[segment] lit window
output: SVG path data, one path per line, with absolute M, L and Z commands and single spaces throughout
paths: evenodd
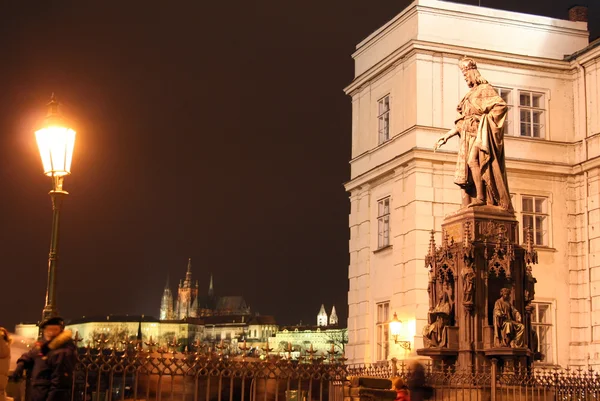
M 377 361 L 382 361 L 387 360 L 389 353 L 389 326 L 388 322 L 389 318 L 389 302 L 385 302 L 377 304 L 377 320 L 376 324 L 377 342 Z
M 389 114 L 390 110 L 390 100 L 388 95 L 378 101 L 378 124 L 379 144 L 380 144 L 389 140 L 389 126 L 390 118 Z
M 523 244 L 526 240 L 528 227 L 531 231 L 531 232 L 534 245 L 543 246 L 548 246 L 548 219 L 549 221 L 547 203 L 548 205 L 548 199 L 544 197 L 522 196 L 522 211 L 522 227 L 523 231 L 522 240 Z
M 378 201 L 378 248 L 382 248 L 390 245 L 390 197 Z
M 545 134 L 544 129 L 545 127 L 543 123 L 544 119 L 544 94 L 526 91 L 519 91 L 519 104 L 520 126 L 520 136 L 535 138 L 544 138 Z
M 552 303 L 532 302 L 534 308 L 531 316 L 532 328 L 538 336 L 538 350 L 541 354 L 542 358 L 539 362 L 548 363 L 553 363 L 553 355 L 555 347 L 554 344 L 553 328 L 552 309 Z

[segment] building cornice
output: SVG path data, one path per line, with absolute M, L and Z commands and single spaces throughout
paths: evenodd
M 372 182 L 388 175 L 396 169 L 411 162 L 424 161 L 442 164 L 456 162 L 457 153 L 453 151 L 447 151 L 441 150 L 434 153 L 431 149 L 419 148 L 413 148 L 380 165 L 374 167 L 344 184 L 345 189 L 349 192 L 359 187 L 368 185 Z M 507 170 L 508 173 L 526 173 L 529 175 L 552 176 L 570 176 L 577 175 L 596 168 L 600 168 L 600 155 L 585 161 L 574 164 L 516 158 L 506 158 Z M 581 145 L 582 141 L 573 144 L 555 143 L 559 146 L 570 146 Z
M 511 11 L 466 5 L 462 5 L 454 3 L 457 7 L 440 8 L 429 5 L 417 5 L 417 13 L 448 16 L 454 19 L 466 19 L 479 22 L 496 24 L 520 28 L 525 28 L 535 30 L 540 30 L 545 32 L 576 36 L 584 38 L 588 38 L 589 34 L 587 30 L 582 28 L 582 24 L 572 21 L 530 14 L 519 13 Z
M 414 15 L 419 13 L 449 16 L 458 19 L 468 19 L 485 23 L 500 23 L 513 26 L 523 27 L 557 33 L 578 36 L 587 38 L 589 34 L 583 27 L 588 25 L 586 23 L 576 22 L 548 17 L 490 8 L 435 0 L 416 0 L 389 21 L 357 44 L 356 50 L 352 55 L 353 59 L 359 56 L 366 50 L 374 46 L 383 38 Z
M 513 68 L 524 68 L 551 73 L 561 73 L 570 72 L 575 68 L 574 64 L 566 60 L 558 60 L 539 57 L 525 56 L 509 53 L 452 45 L 416 40 L 412 39 L 357 77 L 343 90 L 346 94 L 351 96 L 365 85 L 378 78 L 404 60 L 418 54 L 441 54 L 446 57 L 459 59 L 466 54 L 478 60 L 478 63 L 502 66 Z

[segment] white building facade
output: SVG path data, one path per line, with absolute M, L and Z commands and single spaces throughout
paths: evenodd
M 356 46 L 354 80 L 345 90 L 352 100 L 352 137 L 351 180 L 345 185 L 350 197 L 350 239 L 348 343 L 345 353 L 349 363 L 375 362 L 412 355 L 392 341 L 388 324 L 395 312 L 403 323 L 403 339 L 412 341 L 412 351 L 422 347 L 421 331 L 426 323 L 428 307 L 427 274 L 424 264 L 431 229 L 436 230 L 436 243 L 441 243 L 441 224 L 445 215 L 460 208 L 460 190 L 453 182 L 458 140 L 453 138 L 435 154 L 432 149 L 437 138 L 453 126 L 457 105 L 468 89 L 457 63 L 465 54 L 475 59 L 482 74 L 499 92 L 510 107 L 504 137 L 509 186 L 520 227 L 532 225 L 540 262 L 533 271 L 537 280 L 534 322 L 545 358 L 542 363 L 589 366 L 600 364 L 600 45 L 588 43 L 587 22 L 562 20 L 433 0 L 418 0 Z

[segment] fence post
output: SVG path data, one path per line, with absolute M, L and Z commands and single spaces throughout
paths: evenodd
M 491 364 L 491 401 L 496 401 L 496 393 L 497 381 L 496 383 L 497 377 L 497 359 L 493 358 L 492 357 Z
M 392 378 L 397 376 L 397 360 L 396 358 L 392 358 L 391 360 L 392 364 Z

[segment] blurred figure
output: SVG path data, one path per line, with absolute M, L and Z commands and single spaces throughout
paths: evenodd
M 10 350 L 10 345 L 12 340 L 8 332 L 4 327 L 0 327 L 0 401 L 12 400 L 12 398 L 7 397 L 6 393 L 6 389 L 8 381 L 8 374 L 9 370 L 11 353 Z
M 410 395 L 411 401 L 422 401 L 427 400 L 433 397 L 434 391 L 432 387 L 426 384 L 426 375 L 425 368 L 418 360 L 414 360 L 409 365 L 409 371 L 407 385 Z
M 71 331 L 64 331 L 64 320 L 58 316 L 46 320 L 39 325 L 42 332 L 42 340 L 32 349 L 18 359 L 16 368 L 11 378 L 16 381 L 21 379 L 25 370 L 27 370 L 31 379 L 30 401 L 69 401 L 71 397 L 70 391 L 72 386 L 73 374 L 76 362 L 76 347 L 72 339 Z
M 397 377 L 392 379 L 392 390 L 395 390 L 397 395 L 394 401 L 410 401 L 410 398 L 408 390 L 406 385 L 401 377 Z

